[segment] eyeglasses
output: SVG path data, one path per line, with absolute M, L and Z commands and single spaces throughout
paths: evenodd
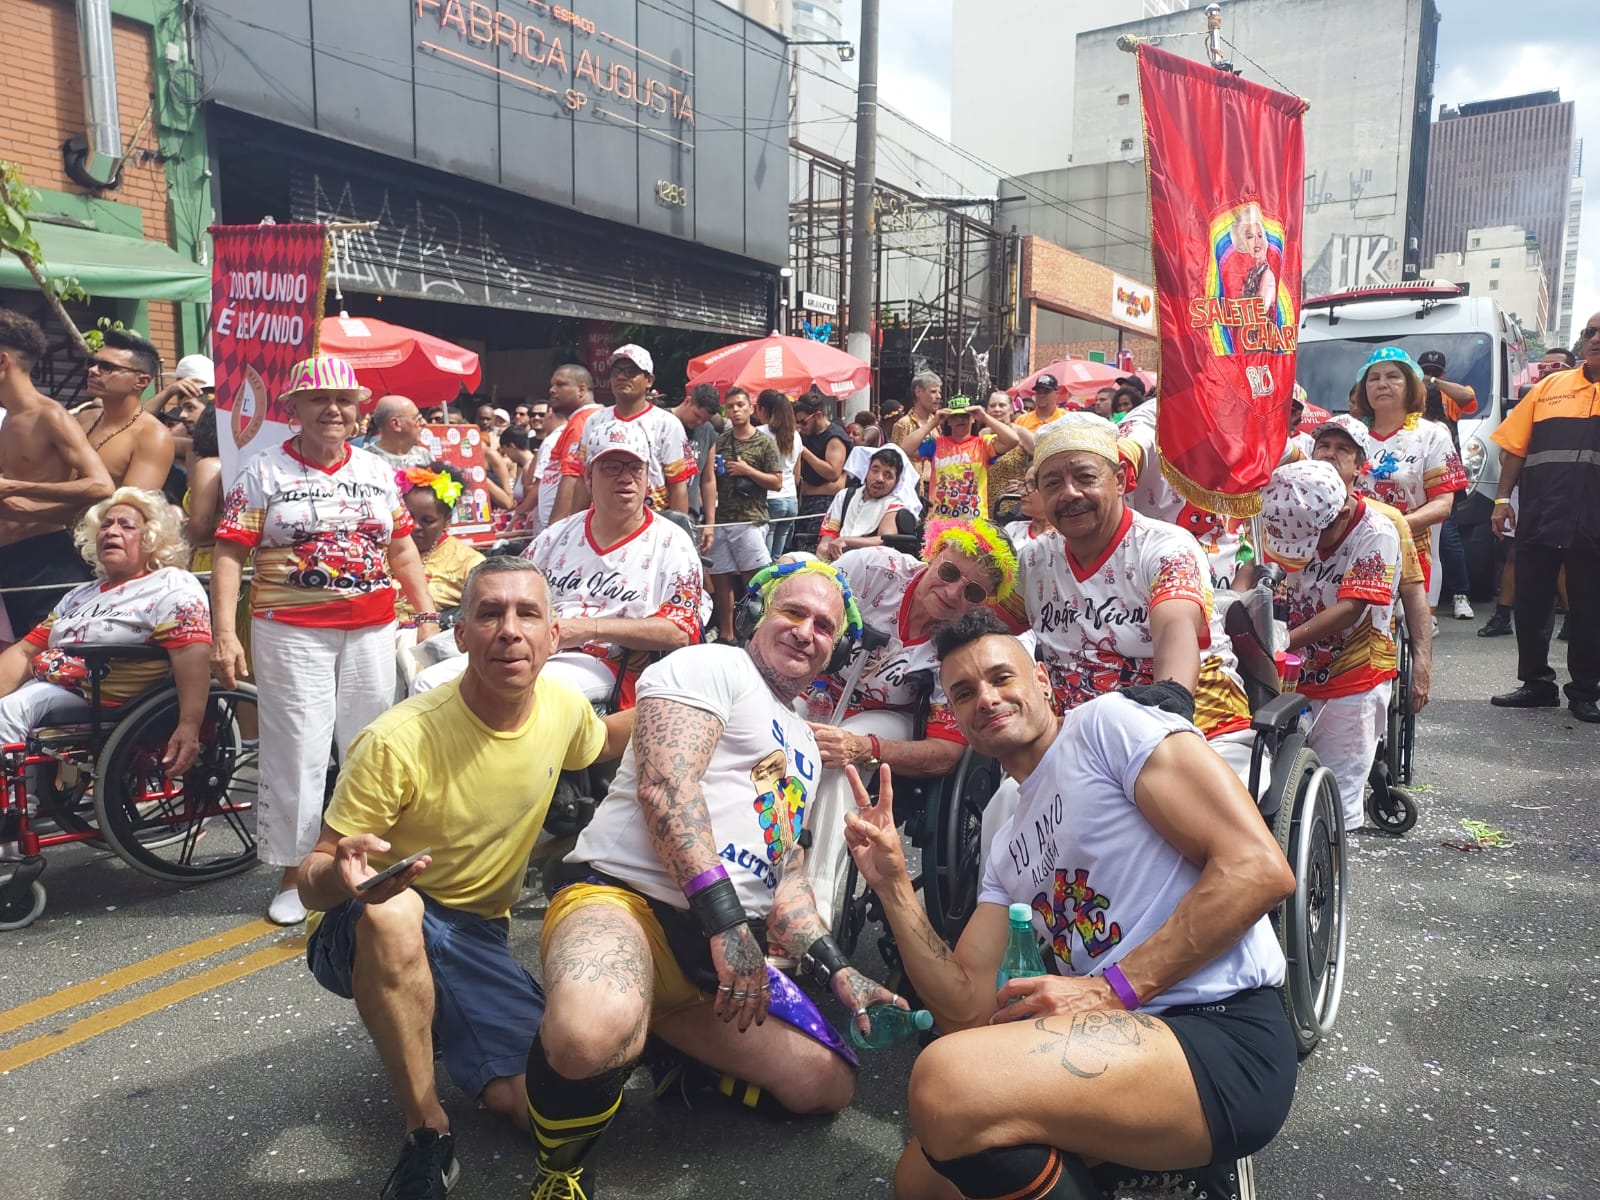
M 640 476 L 644 473 L 645 464 L 639 460 L 631 458 L 623 458 L 617 455 L 606 455 L 595 460 L 595 467 L 601 474 L 609 477 Z
M 102 373 L 124 372 L 137 373 L 142 373 L 140 368 L 97 359 L 90 359 L 86 365 L 86 372 L 98 371 Z
M 535 410 L 527 415 L 533 420 L 538 421 L 546 419 L 549 415 L 548 410 Z
M 1036 481 L 1024 479 L 1021 485 L 1021 492 L 1025 494 L 1038 491 L 1038 485 Z
M 1600 328 L 1590 326 L 1583 329 L 1580 334 L 1580 340 L 1587 340 L 1593 337 L 1600 332 Z
M 968 602 L 975 605 L 984 603 L 989 597 L 989 588 L 967 579 L 961 593 Z M 953 562 L 945 561 L 939 564 L 936 572 L 939 579 L 946 583 L 954 583 L 964 579 L 961 570 Z

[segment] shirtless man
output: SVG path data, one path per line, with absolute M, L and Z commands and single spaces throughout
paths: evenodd
M 161 491 L 175 457 L 172 433 L 152 414 L 145 411 L 140 398 L 160 371 L 160 358 L 152 345 L 138 335 L 122 330 L 107 330 L 102 348 L 92 355 L 87 365 L 89 394 L 101 403 L 99 409 L 87 408 L 76 417 L 116 487 L 126 486 Z
M 0 577 L 7 589 L 59 583 L 60 591 L 23 591 L 4 594 L 11 633 L 0 629 L 0 643 L 24 635 L 43 620 L 63 591 L 92 577 L 67 530 L 79 511 L 113 493 L 112 479 L 73 419 L 60 404 L 38 392 L 29 377 L 34 364 L 48 352 L 46 338 L 37 324 L 15 312 L 0 310 L 0 408 L 4 414 L 4 436 L 0 438 Z

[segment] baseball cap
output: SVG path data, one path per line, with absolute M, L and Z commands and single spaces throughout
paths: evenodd
M 649 443 L 645 433 L 635 422 L 614 420 L 606 424 L 600 432 L 600 444 L 592 453 L 589 460 L 591 464 L 610 454 L 627 454 L 643 462 L 648 462 L 650 456 Z
M 631 362 L 642 372 L 654 376 L 653 359 L 649 352 L 635 344 L 625 344 L 612 352 L 608 361 L 608 365 L 620 359 L 626 359 Z
M 1136 389 L 1142 395 L 1147 393 L 1147 389 L 1143 380 L 1138 375 L 1128 375 L 1130 376 L 1121 377 L 1116 380 L 1116 386 L 1126 386 Z
M 1085 451 L 1100 455 L 1114 464 L 1118 461 L 1117 426 L 1109 420 L 1091 412 L 1069 411 L 1041 429 L 1036 436 L 1035 466 L 1040 467 L 1048 459 L 1059 454 L 1075 451 Z
M 1355 444 L 1364 459 L 1372 459 L 1375 455 L 1376 446 L 1367 427 L 1358 419 L 1348 414 L 1339 414 L 1320 424 L 1312 433 L 1313 444 L 1329 433 L 1340 433 Z
M 1059 390 L 1059 382 L 1054 375 L 1045 372 L 1036 378 L 1033 385 L 1033 390 L 1035 394 L 1043 392 L 1054 392 Z
M 1435 370 L 1442 374 L 1446 367 L 1446 357 L 1442 352 L 1435 350 L 1431 350 L 1421 353 L 1416 361 L 1424 373 Z
M 964 395 L 951 396 L 945 405 L 953 415 L 968 414 L 972 404 L 971 398 Z
M 1344 482 L 1332 464 L 1306 459 L 1278 468 L 1272 475 L 1262 493 L 1262 527 L 1268 555 L 1290 569 L 1301 569 L 1316 555 L 1321 534 L 1332 523 L 1346 502 L 1348 495 Z
M 806 393 L 796 398 L 792 405 L 794 411 L 805 414 L 811 414 L 824 410 L 821 400 L 811 393 Z
M 494 408 L 492 414 L 495 420 L 502 424 L 509 425 L 511 419 L 509 414 L 504 408 Z
M 215 388 L 215 377 L 214 364 L 210 358 L 202 354 L 192 354 L 180 358 L 175 367 L 174 376 L 176 380 L 191 378 L 198 380 L 204 388 Z

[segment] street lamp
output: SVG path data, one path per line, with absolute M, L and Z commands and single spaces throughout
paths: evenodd
M 856 55 L 854 43 L 843 40 L 800 40 L 787 42 L 789 46 L 834 46 L 840 62 L 850 62 L 854 60 Z

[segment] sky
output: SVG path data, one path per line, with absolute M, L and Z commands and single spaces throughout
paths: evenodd
M 1578 136 L 1586 140 L 1588 189 L 1581 231 L 1574 310 L 1574 329 L 1600 309 L 1600 69 L 1600 27 L 1577 19 L 1578 8 L 1568 0 L 1523 0 L 1512 7 L 1501 0 L 1436 0 L 1441 14 L 1434 95 L 1436 116 L 1439 103 L 1460 104 L 1558 87 L 1563 100 L 1574 101 Z M 937 133 L 949 135 L 952 0 L 881 0 L 880 92 L 882 100 Z M 843 0 L 844 37 L 859 37 L 860 0 Z

